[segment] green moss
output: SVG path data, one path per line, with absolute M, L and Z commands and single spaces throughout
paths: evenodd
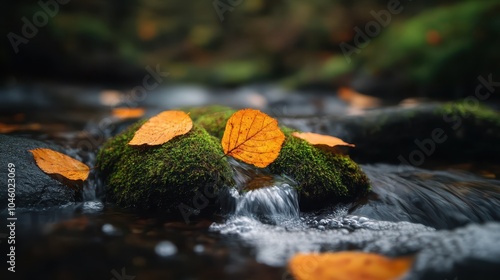
M 315 147 L 301 139 L 291 136 L 293 130 L 282 126 L 282 130 L 285 134 L 286 138 L 279 156 L 267 169 L 273 174 L 286 175 L 292 178 L 298 182 L 297 190 L 299 191 L 301 198 L 300 205 L 302 210 L 314 209 L 318 209 L 333 203 L 350 199 L 364 195 L 369 191 L 370 187 L 368 179 L 358 165 L 347 156 L 343 155 L 336 155 L 324 150 Z M 217 108 L 219 110 L 197 118 L 196 123 L 204 128 L 212 135 L 216 137 L 220 140 L 224 132 L 226 123 L 234 110 Z
M 108 197 L 121 206 L 148 209 L 163 209 L 169 212 L 177 211 L 181 203 L 195 208 L 193 201 L 197 193 L 206 194 L 211 194 L 232 183 L 232 177 L 231 170 L 223 154 L 218 140 L 210 135 L 202 128 L 197 125 L 187 134 L 176 137 L 170 141 L 158 147 L 134 147 L 127 144 L 144 121 L 140 121 L 121 134 L 112 139 L 105 144 L 98 154 L 97 165 L 105 177 Z
M 498 1 L 461 1 L 452 5 L 441 6 L 421 12 L 408 20 L 399 24 L 391 24 L 379 37 L 375 39 L 357 56 L 352 57 L 363 73 L 371 75 L 376 79 L 386 76 L 388 72 L 398 79 L 405 78 L 407 83 L 427 86 L 429 88 L 436 88 L 435 94 L 452 96 L 453 91 L 448 90 L 458 84 L 462 85 L 466 84 L 475 85 L 478 73 L 498 73 L 497 65 L 492 58 L 498 56 L 496 51 L 500 45 L 496 39 L 500 34 L 498 18 L 495 13 L 500 7 Z M 429 43 L 429 32 L 435 32 L 438 36 L 438 43 Z M 470 34 L 476 34 L 479 30 L 483 33 L 479 36 Z M 383 88 L 388 92 L 392 88 Z M 394 89 L 393 83 L 388 83 Z
M 223 110 L 225 111 L 220 111 L 208 114 L 202 116 L 197 119 L 196 123 L 205 129 L 211 135 L 221 140 L 225 130 L 227 121 L 235 111 L 233 110 Z
M 198 107 L 193 107 L 181 108 L 180 110 L 187 112 L 188 112 L 193 122 L 195 122 L 201 117 L 207 117 L 225 112 L 230 112 L 229 117 L 233 112 L 234 114 L 235 110 L 231 108 L 226 106 L 216 105 L 212 105 L 208 106 Z
M 495 111 L 488 107 L 478 102 L 473 98 L 469 103 L 465 100 L 459 102 L 447 103 L 439 107 L 436 111 L 437 115 L 450 116 L 458 116 L 464 118 L 470 118 L 468 119 L 477 123 L 486 122 L 490 122 L 493 124 L 500 125 L 500 115 Z
M 324 150 L 315 147 L 303 140 L 292 136 L 293 130 L 286 128 L 281 128 L 285 134 L 286 138 L 279 156 L 268 168 L 273 174 L 285 174 L 295 179 L 298 183 L 298 190 L 300 194 L 300 201 L 301 209 L 305 210 L 322 208 L 333 203 L 350 199 L 366 194 L 370 190 L 369 180 L 356 163 L 351 160 L 348 156 L 342 155 L 336 155 Z
M 197 192 L 204 192 L 205 187 L 213 188 L 217 191 L 226 185 L 232 184 L 232 172 L 223 154 L 220 142 L 228 119 L 235 111 L 225 107 L 216 106 L 188 110 L 195 121 L 193 130 L 187 134 L 176 138 L 158 147 L 133 147 L 127 145 L 134 133 L 145 121 L 139 122 L 104 145 L 98 156 L 98 165 L 105 176 L 109 196 L 120 205 L 127 207 L 156 208 L 175 211 L 180 203 L 191 206 Z M 292 129 L 283 127 L 286 138 L 279 156 L 267 169 L 271 174 L 286 175 L 298 182 L 297 189 L 301 195 L 300 205 L 303 210 L 319 209 L 337 202 L 349 200 L 366 194 L 370 188 L 368 179 L 356 163 L 347 156 L 335 154 L 315 147 L 303 140 L 291 136 Z

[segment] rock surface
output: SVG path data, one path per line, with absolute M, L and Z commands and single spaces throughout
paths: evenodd
M 289 120 L 285 123 L 297 128 L 336 136 L 357 146 L 349 153 L 356 162 L 378 162 L 401 163 L 418 167 L 422 165 L 429 159 L 449 159 L 453 162 L 470 159 L 482 160 L 495 159 L 500 155 L 500 113 L 476 102 L 465 102 L 437 104 L 427 104 L 410 108 L 402 108 L 398 107 L 373 110 L 362 115 L 348 116 L 337 118 L 313 118 L 305 120 Z
M 198 212 L 214 204 L 218 191 L 232 182 L 231 169 L 223 155 L 222 148 L 216 139 L 208 134 L 204 129 L 196 125 L 186 134 L 176 137 L 162 145 L 149 147 L 145 146 L 134 147 L 128 145 L 135 132 L 145 121 L 139 121 L 124 132 L 107 142 L 100 151 L 97 158 L 97 163 L 106 182 L 108 199 L 115 201 L 121 206 L 145 209 L 160 209 L 169 212 L 181 214 L 186 211 L 191 212 Z
M 15 166 L 15 202 L 16 208 L 30 208 L 34 207 L 39 208 L 63 205 L 69 203 L 74 202 L 81 199 L 80 194 L 41 171 L 35 163 L 32 155 L 28 150 L 36 148 L 49 148 L 57 151 L 61 151 L 60 147 L 31 139 L 2 135 L 0 135 L 0 164 L 2 167 L 0 170 L 0 177 L 2 181 L 0 193 L 0 199 L 3 203 L 7 201 L 7 181 L 9 172 L 7 165 L 12 162 Z M 6 206 L 2 210 L 6 210 L 7 204 L 2 204 Z

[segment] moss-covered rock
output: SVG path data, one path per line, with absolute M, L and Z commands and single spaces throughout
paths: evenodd
M 273 174 L 284 174 L 292 177 L 298 184 L 297 189 L 300 194 L 300 204 L 302 210 L 318 209 L 336 202 L 345 201 L 367 194 L 370 188 L 369 180 L 360 168 L 349 156 L 336 154 L 330 152 L 316 147 L 303 140 L 292 136 L 293 130 L 285 127 L 282 129 L 285 134 L 286 138 L 279 156 L 268 168 Z
M 500 153 L 500 113 L 478 102 L 473 97 L 461 102 L 428 104 L 409 108 L 403 108 L 399 107 L 374 110 L 362 115 L 337 118 L 324 118 L 311 120 L 310 127 L 319 132 L 337 136 L 350 143 L 354 143 L 356 147 L 350 154 L 355 161 L 364 163 L 381 162 L 410 164 L 418 167 L 437 160 L 455 162 L 477 160 L 498 160 Z
M 196 123 L 205 129 L 210 134 L 218 139 L 222 139 L 226 125 L 227 121 L 235 111 L 228 109 L 230 110 L 225 110 L 204 115 L 200 117 L 196 120 Z
M 269 172 L 273 174 L 286 175 L 293 178 L 298 183 L 297 188 L 300 194 L 300 206 L 302 210 L 318 209 L 336 202 L 344 201 L 365 195 L 370 188 L 368 179 L 358 165 L 346 155 L 340 155 L 329 152 L 313 146 L 305 141 L 292 136 L 293 129 L 285 127 L 281 127 L 286 137 L 279 156 L 273 163 L 268 166 Z M 213 112 L 197 118 L 196 123 L 203 127 L 211 134 L 221 140 L 225 128 L 226 122 L 234 111 L 228 108 L 222 107 L 220 112 Z
M 187 134 L 176 138 L 158 147 L 135 147 L 127 145 L 134 133 L 144 121 L 139 122 L 104 145 L 98 156 L 98 165 L 107 181 L 108 196 L 122 206 L 150 209 L 165 209 L 174 212 L 182 203 L 192 208 L 196 208 L 194 200 L 198 193 L 215 192 L 232 183 L 232 170 L 223 154 L 220 142 L 228 119 L 235 111 L 230 108 L 217 106 L 195 109 L 186 109 L 194 121 L 194 129 Z M 347 156 L 333 154 L 315 147 L 303 140 L 291 136 L 292 129 L 283 127 L 286 138 L 279 156 L 265 171 L 271 174 L 286 175 L 293 178 L 298 184 L 297 189 L 301 196 L 300 205 L 302 210 L 319 209 L 334 203 L 355 198 L 367 193 L 370 187 L 367 178 L 358 165 Z
M 158 147 L 136 147 L 128 145 L 135 132 L 145 121 L 140 121 L 121 134 L 107 142 L 99 152 L 97 160 L 97 165 L 102 172 L 106 182 L 108 198 L 125 207 L 133 207 L 145 209 L 161 209 L 170 212 L 183 211 L 182 207 L 191 209 L 204 210 L 209 209 L 215 199 L 215 193 L 225 186 L 232 184 L 232 178 L 231 169 L 223 155 L 222 149 L 217 139 L 209 134 L 202 128 L 195 124 L 192 130 L 187 134 L 176 137 L 170 141 Z

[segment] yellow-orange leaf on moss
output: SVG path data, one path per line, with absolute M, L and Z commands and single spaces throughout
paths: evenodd
M 262 168 L 267 166 L 275 160 L 278 156 L 285 138 L 284 135 L 278 126 L 278 122 L 273 118 L 258 110 L 252 109 L 243 109 L 233 114 L 227 122 L 222 141 L 222 146 L 225 154 L 233 157 L 242 161 Z
M 326 145 L 332 147 L 339 146 L 337 145 L 354 147 L 356 145 L 345 142 L 341 139 L 336 137 L 325 135 L 308 132 L 306 133 L 293 132 L 292 135 L 295 137 L 300 138 L 307 141 L 308 142 L 313 145 Z
M 377 280 L 400 279 L 411 267 L 414 258 L 408 257 L 403 257 L 391 259 L 381 255 L 371 253 L 353 252 L 341 252 L 337 253 L 311 254 L 296 254 L 289 262 L 289 267 L 295 280 L 356 280 L 366 279 Z
M 129 143 L 129 145 L 147 145 L 151 146 L 164 144 L 173 138 L 187 133 L 192 129 L 193 123 L 189 115 L 182 111 L 164 111 L 150 119 L 137 130 L 133 138 Z
M 144 108 L 114 108 L 111 113 L 115 117 L 122 120 L 129 119 L 139 118 L 143 116 L 145 112 Z
M 81 180 L 83 181 L 87 179 L 90 170 L 88 166 L 81 162 L 66 155 L 50 149 L 44 148 L 36 148 L 38 149 L 29 150 L 33 155 L 34 158 L 37 165 L 44 173 L 52 175 L 60 175 L 70 180 L 74 181 Z

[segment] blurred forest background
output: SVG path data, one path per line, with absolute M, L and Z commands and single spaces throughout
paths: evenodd
M 9 1 L 3 3 L 1 31 L 4 39 L 0 48 L 1 76 L 2 82 L 39 80 L 82 84 L 99 84 L 109 86 L 132 86 L 141 82 L 148 66 L 169 72 L 169 83 L 199 83 L 210 86 L 232 87 L 250 83 L 277 82 L 289 88 L 335 88 L 339 86 L 350 86 L 364 93 L 381 96 L 402 95 L 451 97 L 466 96 L 477 86 L 479 74 L 500 81 L 500 1 L 483 0 L 439 1 L 407 0 L 397 1 L 400 12 L 384 17 L 395 0 L 320 0 L 312 1 L 290 0 L 203 0 L 177 1 L 151 0 L 59 0 Z M 48 16 L 47 24 L 40 26 L 34 36 L 17 45 L 17 55 L 12 42 L 14 34 L 23 37 L 24 21 L 44 23 L 39 11 L 45 11 L 41 3 L 58 3 L 56 12 Z M 353 46 L 357 50 L 346 57 L 341 46 Z M 365 39 L 356 38 L 360 30 Z

